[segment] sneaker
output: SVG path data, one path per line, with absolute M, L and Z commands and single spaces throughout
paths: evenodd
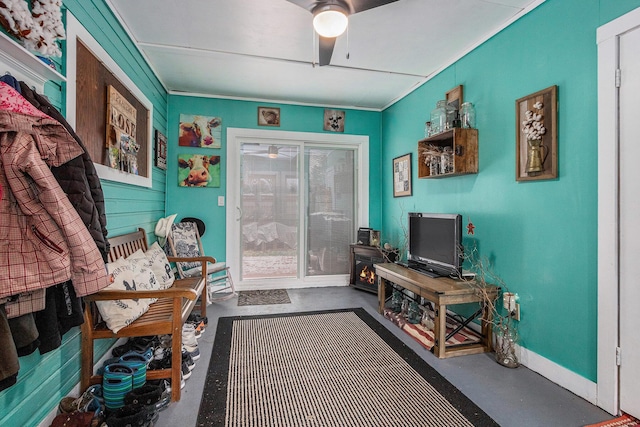
M 195 367 L 195 363 L 187 350 L 186 350 L 183 345 L 182 356 L 183 363 L 187 363 L 186 364 L 190 371 L 192 371 Z
M 143 353 L 150 348 L 154 346 L 154 342 L 158 338 L 155 336 L 145 336 L 141 337 L 134 337 L 130 338 L 125 344 L 119 346 L 112 349 L 112 353 L 113 357 L 119 357 L 126 353 L 131 351 L 135 351 Z
M 186 380 L 190 378 L 191 374 L 192 374 L 191 371 L 187 365 L 185 361 L 183 361 L 181 367 L 182 378 Z
M 188 316 L 188 319 L 186 319 L 190 322 L 197 322 L 195 323 L 203 322 L 205 326 L 205 328 L 208 323 L 208 319 L 205 315 L 204 317 L 199 315 L 200 314 L 192 313 Z
M 148 368 L 149 370 L 153 370 L 168 369 L 171 367 L 171 349 L 165 349 L 162 355 L 162 358 L 158 359 L 154 359 L 150 361 Z
M 197 340 L 195 334 L 195 329 L 193 325 L 188 323 L 184 323 L 182 330 L 182 343 L 194 361 L 198 360 L 200 357 L 200 353 L 198 347 Z

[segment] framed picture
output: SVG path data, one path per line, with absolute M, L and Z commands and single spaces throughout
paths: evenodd
M 222 119 L 219 117 L 195 115 L 180 114 L 179 133 L 179 146 L 206 148 L 221 148 L 222 124 Z
M 555 85 L 516 100 L 516 181 L 524 181 L 554 179 L 558 177 L 557 120 L 557 86 Z
M 155 165 L 159 168 L 165 170 L 167 169 L 167 140 L 166 136 L 156 129 L 155 136 L 156 149 L 155 154 Z
M 269 126 L 280 127 L 280 108 L 266 107 L 258 107 L 258 126 Z
M 338 132 L 344 132 L 345 122 L 345 111 L 340 110 L 324 109 L 324 115 L 323 130 L 327 131 Z
M 178 185 L 181 187 L 220 187 L 220 156 L 212 156 L 204 154 L 178 154 Z
M 393 159 L 393 196 L 395 197 L 412 196 L 412 188 L 411 181 L 412 177 L 411 172 L 411 165 L 412 157 L 411 152 L 402 156 L 397 157 Z
M 457 110 L 459 110 L 463 102 L 463 87 L 464 86 L 460 85 L 446 92 L 446 98 L 447 105 L 453 106 Z

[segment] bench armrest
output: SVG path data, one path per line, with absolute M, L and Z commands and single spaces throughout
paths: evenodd
M 186 298 L 190 300 L 195 300 L 198 296 L 198 295 L 195 289 L 185 287 L 173 286 L 167 289 L 157 290 L 142 290 L 138 291 L 126 290 L 103 290 L 93 294 L 82 297 L 87 301 L 104 301 L 122 299 L 149 298 Z
M 204 263 L 207 262 L 215 263 L 217 262 L 215 258 L 210 256 L 187 257 L 181 257 L 167 256 L 168 261 L 171 262 L 200 262 Z

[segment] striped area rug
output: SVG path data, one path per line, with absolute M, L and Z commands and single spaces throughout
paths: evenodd
M 338 427 L 439 427 L 498 426 L 495 422 L 364 310 L 350 310 L 220 319 L 199 412 L 198 426 L 263 427 L 333 426 Z

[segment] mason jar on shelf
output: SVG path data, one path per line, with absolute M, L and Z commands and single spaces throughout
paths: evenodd
M 461 122 L 462 128 L 475 128 L 476 124 L 475 112 L 475 108 L 471 102 L 466 102 L 462 104 L 460 112 L 461 118 Z
M 432 135 L 434 135 L 442 132 L 445 130 L 447 117 L 446 110 L 446 100 L 438 100 L 436 106 L 431 112 L 430 118 Z

